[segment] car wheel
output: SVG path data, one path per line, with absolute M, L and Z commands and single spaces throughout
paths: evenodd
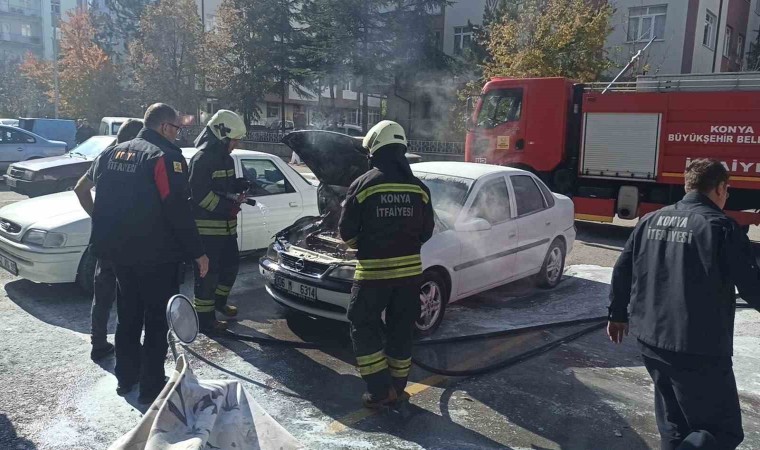
M 553 288 L 560 282 L 563 273 L 565 261 L 565 247 L 562 241 L 555 239 L 550 246 L 540 272 L 537 275 L 537 282 L 540 287 L 545 288 Z
M 76 283 L 83 291 L 89 295 L 92 295 L 94 291 L 94 276 L 96 264 L 96 258 L 91 253 L 89 249 L 84 252 L 84 253 L 80 262 L 76 279 Z
M 438 328 L 444 317 L 447 302 L 449 297 L 447 284 L 439 274 L 433 271 L 426 271 L 423 275 L 423 280 L 420 289 L 420 301 L 421 311 L 420 316 L 415 323 L 415 329 L 418 336 L 427 336 L 431 334 Z

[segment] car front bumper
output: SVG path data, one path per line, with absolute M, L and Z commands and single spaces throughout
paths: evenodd
M 346 322 L 348 321 L 347 312 L 351 296 L 351 287 L 354 282 L 347 280 L 343 281 L 307 276 L 288 269 L 263 256 L 259 262 L 260 273 L 265 278 L 265 287 L 270 296 L 278 303 L 290 308 L 315 316 Z M 317 300 L 307 299 L 290 293 L 274 286 L 275 276 L 281 277 L 309 286 L 315 287 Z
M 67 283 L 76 281 L 79 263 L 86 247 L 67 247 L 52 249 L 45 249 L 16 242 L 0 236 L 0 254 L 16 263 L 18 271 L 18 276 L 34 282 L 45 283 Z
M 39 196 L 57 192 L 57 181 L 55 180 L 30 181 L 13 177 L 6 174 L 4 178 L 6 184 L 12 191 L 29 196 Z

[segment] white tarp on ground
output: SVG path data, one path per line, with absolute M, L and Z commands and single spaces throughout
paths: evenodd
M 286 450 L 303 448 L 298 441 L 271 417 L 267 414 L 237 380 L 198 380 L 187 365 L 185 358 L 182 354 L 177 361 L 175 370 L 164 389 L 137 426 L 110 446 L 108 450 L 165 450 L 237 449 Z

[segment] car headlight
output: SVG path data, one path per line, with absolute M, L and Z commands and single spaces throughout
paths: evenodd
M 22 242 L 49 248 L 63 247 L 66 241 L 66 235 L 62 233 L 43 231 L 45 230 L 30 229 L 25 235 L 22 240 Z
M 280 258 L 278 250 L 276 247 L 277 245 L 276 243 L 272 243 L 267 249 L 266 257 L 276 263 L 279 263 Z
M 341 265 L 336 267 L 331 271 L 329 275 L 331 278 L 335 278 L 347 280 L 353 280 L 355 272 L 355 266 L 345 265 Z
M 23 174 L 23 179 L 28 181 L 32 181 L 33 180 L 35 176 L 35 171 L 25 170 Z

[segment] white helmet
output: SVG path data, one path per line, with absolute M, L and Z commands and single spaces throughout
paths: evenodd
M 371 155 L 381 147 L 391 144 L 401 144 L 407 147 L 407 141 L 404 129 L 396 122 L 387 120 L 383 120 L 371 128 L 367 133 L 363 140 L 362 146 L 368 150 Z
M 215 136 L 220 140 L 228 139 L 235 140 L 242 139 L 246 134 L 247 130 L 244 122 L 240 116 L 233 111 L 225 110 L 219 110 L 211 118 L 207 125 Z

